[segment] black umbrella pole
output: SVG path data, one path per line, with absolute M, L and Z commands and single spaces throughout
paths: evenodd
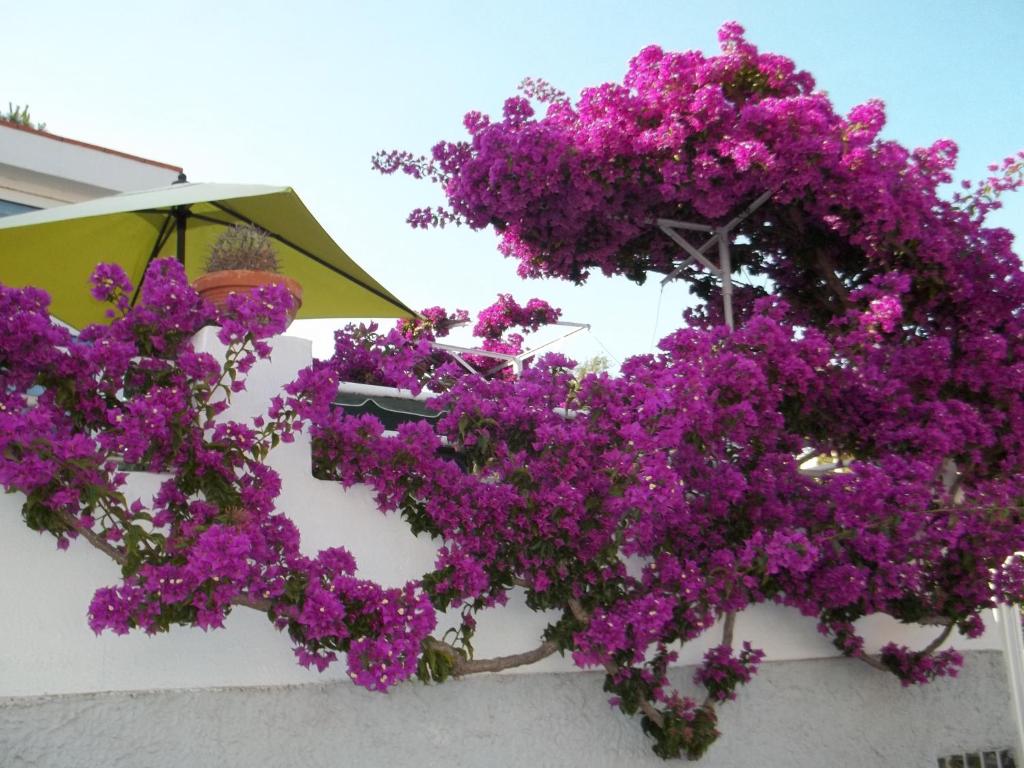
M 186 224 L 188 215 L 188 211 L 186 207 L 177 207 L 174 212 L 176 223 L 176 256 L 179 262 L 184 266 L 185 262 L 185 246 Z

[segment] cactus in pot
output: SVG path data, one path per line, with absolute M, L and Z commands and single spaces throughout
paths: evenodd
M 301 305 L 302 287 L 297 281 L 280 273 L 280 263 L 269 234 L 253 224 L 248 223 L 228 227 L 213 244 L 205 266 L 205 273 L 193 283 L 199 293 L 222 310 L 226 307 L 227 296 L 237 291 L 250 290 L 269 283 L 284 283 L 294 299 L 291 315 L 293 319 Z

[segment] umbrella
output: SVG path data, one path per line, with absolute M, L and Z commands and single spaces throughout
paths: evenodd
M 160 256 L 177 256 L 192 279 L 200 274 L 213 242 L 226 227 L 241 223 L 252 223 L 266 231 L 274 241 L 282 272 L 303 284 L 304 296 L 298 318 L 349 317 L 412 317 L 416 314 L 378 283 L 340 248 L 321 226 L 291 188 L 257 185 L 178 182 L 167 187 L 128 193 L 8 217 L 0 218 L 0 282 L 12 286 L 36 285 L 50 292 L 52 314 L 75 327 L 105 320 L 105 307 L 87 297 L 88 277 L 98 262 L 120 263 L 137 289 L 149 263 Z

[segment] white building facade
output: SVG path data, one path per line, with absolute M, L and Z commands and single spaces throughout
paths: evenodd
M 50 133 L 0 119 L 0 216 L 16 214 L 36 209 L 83 201 L 127 191 L 134 191 L 165 186 L 174 182 L 183 171 L 180 167 L 135 156 Z

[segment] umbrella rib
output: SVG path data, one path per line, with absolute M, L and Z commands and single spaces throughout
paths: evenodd
M 135 288 L 131 299 L 130 306 L 134 306 L 136 302 L 144 280 L 146 271 L 166 242 L 170 234 L 170 229 L 169 225 L 173 217 L 169 212 L 164 220 L 150 255 L 143 269 L 142 274 Z
M 172 212 L 175 206 L 168 206 L 170 207 L 140 209 L 126 212 L 140 215 L 147 214 L 153 214 L 165 216 Z
M 415 316 L 418 314 L 396 299 L 336 267 L 302 247 L 270 230 L 260 227 L 269 235 L 283 244 L 299 252 L 326 268 L 352 282 L 387 302 Z M 259 227 L 260 225 L 219 202 L 215 201 L 209 201 L 212 205 L 243 222 Z
M 231 221 L 225 221 L 208 216 L 207 215 L 190 212 L 190 217 L 206 222 L 225 226 L 229 227 L 233 225 Z

